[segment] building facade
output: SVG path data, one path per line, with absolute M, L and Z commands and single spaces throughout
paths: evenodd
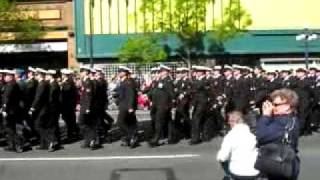
M 218 63 L 241 63 L 254 65 L 265 59 L 277 59 L 275 58 L 288 59 L 293 58 L 303 60 L 305 51 L 304 43 L 296 40 L 296 36 L 301 33 L 307 28 L 313 33 L 320 33 L 320 16 L 317 11 L 320 5 L 320 1 L 316 0 L 283 0 L 279 1 L 275 0 L 261 0 L 257 1 L 247 0 L 240 0 L 241 4 L 251 16 L 253 22 L 246 32 L 243 33 L 239 36 L 224 43 L 223 47 L 224 51 L 220 53 L 211 53 L 209 42 L 205 39 L 203 43 L 205 48 L 204 53 L 207 59 L 216 59 Z M 81 63 L 87 63 L 90 58 L 94 59 L 94 63 L 105 63 L 116 62 L 119 50 L 129 37 L 135 36 L 143 33 L 143 27 L 145 18 L 157 18 L 158 16 L 149 15 L 147 16 L 140 11 L 141 0 L 78 0 L 74 2 L 75 4 L 75 27 L 76 45 L 75 52 L 77 60 Z M 206 21 L 205 30 L 211 30 L 213 19 L 223 19 L 224 10 L 231 0 L 213 0 L 208 5 L 206 9 Z M 320 40 L 309 42 L 308 51 L 311 57 L 316 58 L 320 56 Z M 178 46 L 176 40 L 173 36 L 169 41 L 169 46 L 174 49 Z M 176 0 L 154 0 L 153 3 L 159 3 L 165 1 L 172 4 Z M 156 14 L 161 12 L 155 11 Z
M 29 66 L 38 66 L 46 68 L 77 67 L 78 66 L 74 52 L 74 28 L 73 5 L 73 0 L 67 0 L 17 0 L 17 6 L 24 9 L 28 14 L 32 15 L 41 22 L 42 26 L 46 29 L 45 35 L 31 43 L 26 43 L 14 41 L 8 41 L 0 44 L 0 49 L 1 67 L 9 68 L 13 68 L 17 67 L 22 68 Z M 10 32 L 5 32 L 10 40 L 10 34 L 15 35 Z M 3 41 L 8 39 L 0 39 Z

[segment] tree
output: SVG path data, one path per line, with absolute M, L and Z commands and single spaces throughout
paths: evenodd
M 0 3 L 0 38 L 6 40 L 12 40 L 20 42 L 23 41 L 23 42 L 28 41 L 33 41 L 44 35 L 45 33 L 40 22 L 36 20 L 36 17 L 32 14 L 31 14 L 29 10 L 24 8 L 17 8 L 16 3 L 9 0 L 1 0 Z
M 171 0 L 167 1 L 161 0 L 142 0 L 142 4 L 140 10 L 144 15 L 144 24 L 142 28 L 147 32 L 162 32 L 168 34 L 175 34 L 179 39 L 181 43 L 181 47 L 175 50 L 175 51 L 187 64 L 190 69 L 191 66 L 191 57 L 196 56 L 202 53 L 204 49 L 203 38 L 209 33 L 206 29 L 206 10 L 209 4 L 211 3 L 215 4 L 215 0 Z M 211 39 L 216 46 L 221 46 L 226 41 L 238 35 L 243 31 L 251 24 L 251 20 L 250 16 L 241 5 L 239 0 L 229 0 L 229 4 L 224 11 L 224 18 L 220 21 L 216 19 L 212 22 Z
M 128 40 L 123 46 L 119 52 L 119 56 L 120 62 L 124 62 L 128 63 L 129 62 L 148 63 L 156 61 L 161 61 L 166 59 L 167 55 L 163 47 L 158 42 L 158 38 L 154 36 L 139 36 L 141 37 L 129 38 Z

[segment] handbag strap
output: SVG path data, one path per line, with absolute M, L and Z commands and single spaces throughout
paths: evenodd
M 292 120 L 286 125 L 285 129 L 284 138 L 283 136 L 282 142 L 285 144 L 290 144 L 292 139 L 290 134 L 294 128 L 296 122 L 296 118 L 294 117 L 292 117 Z

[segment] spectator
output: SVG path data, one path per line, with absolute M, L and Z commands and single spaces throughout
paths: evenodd
M 235 180 L 254 180 L 259 173 L 260 172 L 253 168 L 257 157 L 256 138 L 250 131 L 250 129 L 248 125 L 244 123 L 244 121 L 242 113 L 238 111 L 233 111 L 228 114 L 228 123 L 232 129 L 228 133 L 224 138 L 220 149 L 217 155 L 217 160 L 222 163 L 223 167 L 224 167 L 227 174 L 231 176 Z
M 298 95 L 294 91 L 287 89 L 280 89 L 272 92 L 270 96 L 270 101 L 264 102 L 262 109 L 262 117 L 258 120 L 257 125 L 256 134 L 259 147 L 269 143 L 280 143 L 283 139 L 287 125 L 297 118 L 296 113 L 296 108 L 298 104 Z M 298 153 L 299 124 L 300 123 L 295 123 L 293 129 L 289 132 L 289 136 L 291 139 L 290 143 L 291 147 L 295 150 L 296 154 Z M 297 155 L 293 166 L 293 174 L 291 180 L 296 180 L 298 177 L 300 166 L 300 161 Z M 272 177 L 267 174 L 269 180 L 286 180 L 282 177 Z

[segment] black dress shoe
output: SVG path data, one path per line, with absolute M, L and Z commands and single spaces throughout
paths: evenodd
M 83 149 L 89 148 L 89 144 L 85 143 L 82 143 L 80 147 Z
M 130 143 L 129 144 L 131 149 L 132 149 L 138 146 L 138 138 L 137 137 L 133 137 L 130 141 Z
M 51 142 L 49 145 L 48 150 L 48 152 L 54 152 L 56 150 L 55 147 L 54 143 Z
M 48 150 L 48 148 L 43 146 L 38 146 L 40 147 L 36 147 L 36 150 Z
M 90 150 L 96 150 L 97 149 L 97 145 L 96 145 L 94 140 L 91 140 L 89 146 Z
M 16 147 L 16 151 L 17 153 L 21 153 L 25 150 L 24 149 L 22 146 L 18 145 Z
M 153 148 L 161 145 L 157 142 L 152 142 L 152 141 L 148 143 L 149 145 L 149 147 Z
M 6 147 L 5 146 L 4 151 L 15 152 L 17 150 L 15 148 L 11 147 Z
M 189 145 L 196 145 L 201 143 L 201 141 L 199 140 L 191 140 L 189 143 Z

